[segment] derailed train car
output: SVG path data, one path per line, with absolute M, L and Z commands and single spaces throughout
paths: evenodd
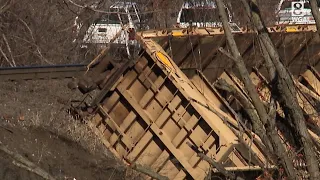
M 96 101 L 95 112 L 90 123 L 105 144 L 118 158 L 150 167 L 156 172 L 172 179 L 184 179 L 190 177 L 194 179 L 204 179 L 210 168 L 209 163 L 199 158 L 197 153 L 201 152 L 219 162 L 223 163 L 228 170 L 236 167 L 245 168 L 262 164 L 266 164 L 266 159 L 262 152 L 255 144 L 249 145 L 252 141 L 247 137 L 246 145 L 239 141 L 238 136 L 237 124 L 230 110 L 210 89 L 207 83 L 206 92 L 202 92 L 197 85 L 202 78 L 197 78 L 195 83 L 185 75 L 159 45 L 150 40 L 143 40 L 145 48 L 132 66 L 127 68 L 115 82 L 108 92 L 99 91 L 104 94 L 100 101 Z M 250 158 L 252 151 L 257 155 Z M 205 85 L 204 81 L 199 83 Z M 233 126 L 232 130 L 229 126 Z
M 203 29 L 182 29 L 167 31 L 154 31 L 142 32 L 136 36 L 142 48 L 137 58 L 122 62 L 115 62 L 104 53 L 99 55 L 100 62 L 93 68 L 91 73 L 86 74 L 78 84 L 80 89 L 86 96 L 90 94 L 91 98 L 82 107 L 81 113 L 86 113 L 89 124 L 109 150 L 117 157 L 125 162 L 141 164 L 170 179 L 204 179 L 212 170 L 216 172 L 215 168 L 210 166 L 208 162 L 198 158 L 199 152 L 222 164 L 229 171 L 260 169 L 274 165 L 264 154 L 264 146 L 256 134 L 241 131 L 237 116 L 239 104 L 234 101 L 230 101 L 230 96 L 225 96 L 211 85 L 219 78 L 223 78 L 227 80 L 243 93 L 243 87 L 232 72 L 232 65 L 218 50 L 220 46 L 225 47 L 225 40 L 222 29 L 216 28 L 205 28 Z M 304 56 L 302 47 L 308 43 L 317 42 L 319 39 L 312 39 L 314 27 L 296 27 L 276 28 L 275 26 L 268 29 L 273 32 L 272 36 L 278 49 L 289 50 L 280 56 L 290 55 L 285 62 L 296 76 L 306 70 L 306 65 L 300 62 Z M 312 93 L 299 92 L 299 103 L 306 113 L 318 113 L 311 101 L 320 97 L 317 93 L 318 85 L 312 82 L 302 84 L 302 80 L 308 81 L 316 76 L 319 59 L 315 57 L 319 47 L 315 46 L 312 51 L 308 51 L 313 58 L 309 60 L 310 65 L 315 66 L 300 77 L 301 85 L 308 89 L 312 89 Z M 247 30 L 235 35 L 236 41 L 242 43 L 241 49 L 249 70 L 253 67 L 261 67 L 261 61 L 253 62 L 254 58 L 261 60 L 261 56 L 256 55 L 254 40 L 254 32 Z M 266 80 L 262 74 L 252 71 L 251 76 L 258 89 L 261 82 Z M 303 45 L 296 45 L 292 43 L 294 38 L 305 40 Z M 317 125 L 317 116 L 310 119 L 311 125 Z M 311 134 L 315 140 L 319 140 L 318 134 L 310 130 Z M 294 28 L 301 33 L 288 33 Z M 196 61 L 195 55 L 199 55 L 202 61 Z M 285 139 L 285 135 L 280 130 L 279 135 Z M 261 96 L 269 89 L 264 89 Z M 218 71 L 211 71 L 214 67 Z M 303 103 L 308 99 L 308 104 Z M 288 42 L 288 46 L 282 46 Z M 297 69 L 298 65 L 303 68 Z M 306 73 L 313 70 L 311 74 Z

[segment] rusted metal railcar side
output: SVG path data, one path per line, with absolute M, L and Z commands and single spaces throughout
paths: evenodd
M 204 179 L 209 170 L 209 164 L 198 157 L 196 152 L 188 144 L 225 165 L 228 170 L 236 167 L 243 168 L 256 165 L 260 162 L 265 162 L 265 157 L 256 145 L 251 146 L 258 155 L 259 159 L 250 159 L 248 151 L 243 144 L 239 143 L 237 136 L 222 119 L 209 109 L 213 108 L 231 121 L 236 122 L 221 100 L 207 87 L 208 92 L 204 93 L 182 72 L 169 56 L 158 44 L 149 39 L 141 39 L 144 49 L 140 57 L 133 66 L 126 69 L 118 80 L 108 92 L 100 91 L 104 96 L 97 104 L 95 113 L 90 123 L 107 147 L 119 158 L 151 167 L 155 171 L 172 179 Z M 202 78 L 197 78 L 198 83 Z M 199 84 L 205 84 L 204 80 Z
M 211 169 L 208 163 L 200 159 L 197 155 L 197 151 L 202 152 L 213 159 L 222 163 L 226 169 L 232 171 L 250 169 L 258 166 L 270 164 L 264 154 L 264 146 L 259 138 L 251 132 L 248 134 L 240 132 L 238 115 L 241 111 L 241 106 L 234 97 L 222 94 L 211 85 L 219 78 L 223 78 L 239 92 L 249 99 L 241 82 L 233 70 L 233 64 L 223 53 L 219 52 L 220 46 L 228 50 L 222 28 L 190 28 L 139 32 L 136 37 L 142 47 L 138 58 L 121 62 L 114 62 L 109 56 L 103 56 L 91 73 L 87 74 L 79 84 L 84 94 L 91 94 L 95 92 L 86 110 L 92 115 L 89 124 L 109 150 L 116 156 L 126 162 L 134 162 L 151 168 L 156 172 L 173 179 L 204 179 Z M 313 100 L 319 100 L 319 88 L 317 83 L 320 79 L 317 70 L 319 66 L 319 39 L 315 38 L 315 26 L 309 26 L 270 27 L 271 38 L 279 51 L 283 62 L 295 77 L 306 71 L 300 78 L 301 82 L 296 81 L 304 91 L 298 91 L 297 95 L 300 105 L 306 114 L 314 113 L 318 111 Z M 261 101 L 268 101 L 270 97 L 270 90 L 268 86 L 260 46 L 257 42 L 255 33 L 251 30 L 243 28 L 242 32 L 234 33 L 235 38 L 248 69 L 251 73 L 251 77 L 261 96 Z M 285 139 L 287 135 L 279 128 L 279 135 Z M 318 140 L 317 132 L 310 130 L 310 134 Z M 311 117 L 312 125 L 316 125 L 318 120 Z M 278 118 L 282 117 L 282 110 L 278 109 Z M 244 139 L 240 142 L 238 138 L 239 134 Z M 291 144 L 286 144 L 287 149 Z

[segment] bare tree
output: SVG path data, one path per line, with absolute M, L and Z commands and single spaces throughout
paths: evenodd
M 9 0 L 0 2 L 0 66 L 7 66 L 41 65 L 50 64 L 61 64 L 80 63 L 85 61 L 80 55 L 79 43 L 73 43 L 74 36 L 73 29 L 75 17 L 80 15 L 81 13 L 78 8 L 71 5 L 68 1 L 54 0 L 49 1 L 23 0 Z M 85 0 L 89 4 L 95 1 L 93 0 Z
M 250 19 L 253 23 L 258 33 L 258 37 L 264 45 L 276 70 L 276 76 L 273 82 L 272 87 L 277 89 L 278 92 L 277 96 L 280 103 L 283 109 L 285 110 L 287 119 L 292 122 L 297 133 L 297 139 L 301 142 L 305 156 L 307 164 L 308 170 L 311 176 L 311 179 L 319 179 L 319 167 L 318 163 L 313 146 L 313 143 L 309 133 L 308 132 L 302 110 L 299 105 L 296 96 L 297 92 L 291 75 L 281 62 L 280 57 L 269 35 L 268 31 L 262 21 L 260 11 L 256 0 L 250 0 L 249 2 L 245 0 L 241 0 L 245 8 Z M 288 175 L 292 175 L 293 171 L 289 171 L 288 164 L 284 164 L 287 168 L 287 173 L 291 173 Z M 264 60 L 269 61 L 269 59 L 267 58 Z
M 318 32 L 319 35 L 320 33 L 320 15 L 318 2 L 320 1 L 316 0 L 310 0 L 310 4 L 312 11 L 313 16 L 315 20 Z
M 13 164 L 19 167 L 27 170 L 40 176 L 45 179 L 50 180 L 55 180 L 55 178 L 50 174 L 34 163 L 29 160 L 25 157 L 17 153 L 13 152 L 0 142 L 0 150 L 9 156 L 13 159 Z
M 290 178 L 294 179 L 295 175 L 295 171 L 291 160 L 286 153 L 284 148 L 278 135 L 276 131 L 275 122 L 275 116 L 267 113 L 265 107 L 259 98 L 259 96 L 251 80 L 241 55 L 238 49 L 234 39 L 229 25 L 227 19 L 222 0 L 216 0 L 219 10 L 219 14 L 223 23 L 223 26 L 225 31 L 225 35 L 232 54 L 233 60 L 235 64 L 245 86 L 245 88 L 251 98 L 252 102 L 256 112 L 252 112 L 253 115 L 251 120 L 253 124 L 254 130 L 260 135 L 268 150 L 271 152 L 275 151 L 277 156 L 281 161 L 281 162 L 287 170 L 287 172 Z

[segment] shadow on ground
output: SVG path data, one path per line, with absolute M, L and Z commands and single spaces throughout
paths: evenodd
M 117 180 L 124 179 L 124 168 L 120 166 L 118 162 L 112 158 L 108 158 L 102 154 L 93 154 L 87 151 L 79 145 L 68 139 L 46 130 L 38 128 L 34 129 L 30 128 L 26 129 L 15 127 L 4 127 L 3 125 L 0 129 L 0 141 L 10 149 L 11 151 L 19 153 L 38 165 L 50 173 L 58 179 L 65 179 L 88 180 L 111 179 Z M 43 179 L 34 174 L 17 167 L 12 164 L 12 159 L 6 154 L 0 151 L 0 179 L 5 180 L 32 180 Z

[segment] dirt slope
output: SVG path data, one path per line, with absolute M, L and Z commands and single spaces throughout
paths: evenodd
M 66 87 L 67 80 L 61 80 L 39 81 L 33 81 L 14 83 L 10 82 L 2 83 L 0 85 L 0 141 L 12 151 L 21 154 L 50 173 L 58 179 L 94 180 L 103 179 L 124 179 L 125 168 L 121 166 L 105 148 L 100 142 L 86 126 L 70 118 L 66 112 L 67 103 L 77 95 L 70 91 Z M 13 165 L 11 157 L 0 151 L 0 180 L 27 180 L 42 179 L 35 175 Z
M 0 132 L 1 142 L 7 145 L 10 150 L 18 153 L 26 157 L 31 161 L 36 163 L 45 170 L 59 179 L 70 179 L 85 180 L 112 179 L 122 179 L 123 170 L 114 159 L 104 157 L 103 154 L 92 154 L 76 143 L 64 137 L 58 135 L 47 130 L 36 128 L 38 129 L 29 129 L 23 130 L 16 127 L 6 128 L 7 129 L 2 128 Z M 6 154 L 0 152 L 0 179 L 5 180 L 19 179 L 24 180 L 31 179 L 42 179 L 35 175 L 30 173 L 22 169 L 12 165 L 11 160 Z

